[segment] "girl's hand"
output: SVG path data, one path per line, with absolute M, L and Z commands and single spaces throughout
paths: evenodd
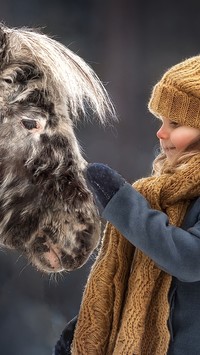
M 120 188 L 125 184 L 125 180 L 119 173 L 109 167 L 109 166 L 99 163 L 88 164 L 86 171 L 86 177 L 88 184 L 89 189 L 92 191 L 93 195 L 100 212 L 101 213 L 111 199 Z

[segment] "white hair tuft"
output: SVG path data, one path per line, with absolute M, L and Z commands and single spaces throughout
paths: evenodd
M 80 114 L 87 117 L 87 113 L 99 119 L 102 124 L 106 123 L 110 117 L 116 118 L 114 107 L 104 86 L 92 68 L 81 58 L 62 44 L 46 35 L 29 28 L 24 27 L 19 29 L 11 29 L 1 25 L 8 36 L 10 55 L 16 61 L 21 58 L 26 58 L 35 63 L 40 69 L 44 76 L 43 81 L 44 87 L 46 87 L 51 96 L 62 104 L 68 105 L 74 120 L 78 119 Z

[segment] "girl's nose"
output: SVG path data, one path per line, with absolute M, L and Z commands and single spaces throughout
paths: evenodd
M 164 126 L 163 124 L 159 130 L 158 130 L 156 134 L 159 140 L 160 139 L 167 139 L 169 135 L 168 131 Z

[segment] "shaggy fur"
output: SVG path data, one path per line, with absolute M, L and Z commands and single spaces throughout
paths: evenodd
M 0 24 L 0 187 L 0 245 L 20 250 L 38 269 L 49 273 L 75 269 L 83 265 L 98 243 L 100 232 L 100 223 L 98 213 L 85 181 L 84 172 L 87 163 L 83 158 L 73 128 L 73 122 L 84 116 L 89 112 L 94 117 L 98 117 L 103 124 L 110 113 L 113 117 L 114 111 L 105 89 L 91 68 L 79 57 L 64 46 L 48 36 L 27 28 L 12 29 Z

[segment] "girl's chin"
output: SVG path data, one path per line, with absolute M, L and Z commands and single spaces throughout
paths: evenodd
M 165 152 L 166 156 L 169 161 L 173 161 L 176 157 L 178 153 L 176 150 L 177 149 L 171 149 L 166 151 Z

